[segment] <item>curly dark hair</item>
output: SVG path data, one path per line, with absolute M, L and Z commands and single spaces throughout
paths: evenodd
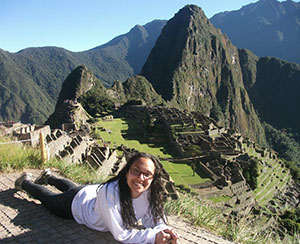
M 149 192 L 148 199 L 149 200 L 152 217 L 155 224 L 161 219 L 166 222 L 164 214 L 164 200 L 163 195 L 164 189 L 162 181 L 162 168 L 161 164 L 157 158 L 149 154 L 145 153 L 138 152 L 131 157 L 127 162 L 118 175 L 112 178 L 104 184 L 106 184 L 118 180 L 120 201 L 121 213 L 123 224 L 126 228 L 132 228 L 136 226 L 137 219 L 136 219 L 132 203 L 131 191 L 127 183 L 126 175 L 132 165 L 137 159 L 142 158 L 149 158 L 153 162 L 155 166 L 155 170 L 151 184 L 149 188 Z

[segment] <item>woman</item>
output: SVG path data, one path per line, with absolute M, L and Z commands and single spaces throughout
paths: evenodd
M 31 180 L 31 174 L 27 173 L 23 173 L 15 182 L 15 188 L 18 190 L 24 190 L 36 199 L 40 200 L 43 205 L 56 215 L 64 218 L 73 219 L 80 224 L 84 224 L 90 228 L 101 231 L 110 231 L 116 240 L 125 243 L 150 243 L 161 244 L 165 243 L 176 244 L 178 239 L 177 234 L 166 225 L 163 209 L 163 188 L 161 180 L 162 170 L 158 160 L 151 155 L 144 153 L 138 153 L 130 158 L 127 163 L 117 176 L 105 183 L 100 185 L 99 184 L 82 186 L 77 186 L 73 183 L 65 179 L 60 179 L 52 175 L 49 169 L 45 170 L 33 183 Z M 63 192 L 58 195 L 50 191 L 41 184 L 51 184 Z M 135 228 L 138 220 L 141 220 L 145 228 L 141 230 Z

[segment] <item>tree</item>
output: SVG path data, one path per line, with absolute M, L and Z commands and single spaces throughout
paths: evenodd
M 96 117 L 97 115 L 107 111 L 110 111 L 114 109 L 114 103 L 102 90 L 92 89 L 81 96 L 78 100 L 82 105 L 83 107 L 91 116 Z

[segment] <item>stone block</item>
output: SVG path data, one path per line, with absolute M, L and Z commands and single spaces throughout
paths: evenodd
M 74 152 L 73 148 L 71 146 L 67 146 L 66 148 L 65 146 L 65 150 L 66 150 L 70 153 L 68 154 L 73 154 Z
M 101 148 L 96 147 L 95 146 L 92 150 L 93 153 L 97 155 L 98 158 L 102 161 L 104 161 L 106 159 L 106 155 L 99 149 Z
M 76 137 L 79 142 L 83 141 L 82 137 L 80 135 L 76 135 L 78 136 Z
M 56 135 L 57 139 L 58 138 L 63 135 L 61 130 L 57 130 Z
M 78 145 L 75 140 L 72 140 L 70 144 L 73 149 L 75 149 Z
M 87 161 L 90 166 L 95 169 L 97 169 L 101 167 L 101 165 L 97 160 L 93 154 L 91 156 L 90 154 L 87 158 Z
M 59 156 L 62 158 L 63 158 L 70 155 L 70 153 L 66 150 L 62 150 L 64 151 L 59 152 Z

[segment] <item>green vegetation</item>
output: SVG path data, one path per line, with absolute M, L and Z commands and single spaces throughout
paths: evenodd
M 156 91 L 154 89 L 151 84 L 145 77 L 138 75 L 130 78 L 126 80 L 123 84 L 124 95 L 128 101 L 131 100 L 135 100 L 140 101 L 147 104 L 154 105 L 160 105 L 165 104 L 165 102 L 160 95 L 158 95 Z M 120 87 L 119 90 L 120 92 Z
M 259 223 L 251 223 L 251 221 L 245 219 L 241 219 L 238 221 L 227 221 L 227 219 L 223 217 L 222 213 L 218 210 L 207 205 L 191 195 L 192 194 L 185 194 L 180 196 L 179 200 L 169 200 L 165 205 L 165 210 L 170 214 L 174 214 L 181 217 L 189 219 L 193 224 L 205 228 L 230 240 L 241 243 L 248 244 L 270 244 L 281 243 L 279 237 L 274 233 L 269 234 L 265 234 L 261 232 Z
M 299 183 L 300 181 L 300 170 L 299 166 L 298 166 L 292 161 L 284 161 L 286 166 L 290 169 L 290 172 L 294 180 L 298 181 Z
M 268 142 L 268 143 L 272 149 L 273 148 L 276 152 L 278 152 L 280 157 L 286 159 L 287 161 L 291 161 L 296 162 L 300 167 L 300 145 L 297 141 L 297 135 L 289 130 L 284 129 L 280 130 L 279 130 L 275 128 L 271 125 L 266 123 L 264 123 L 264 125 Z
M 93 134 L 96 136 L 101 137 L 104 143 L 108 143 L 112 147 L 117 147 L 122 144 L 130 148 L 134 148 L 137 150 L 149 153 L 160 158 L 169 158 L 177 155 L 174 153 L 168 144 L 168 140 L 163 130 L 157 129 L 147 134 L 147 130 L 142 122 L 142 117 L 138 124 L 135 120 L 116 118 L 111 121 L 98 121 L 94 126 L 95 128 Z M 164 160 L 161 161 L 166 170 L 177 185 L 183 185 L 188 189 L 190 184 L 200 184 L 210 179 L 207 177 L 194 173 L 193 169 L 188 165 L 184 163 L 176 163 Z
M 186 156 L 197 156 L 201 155 L 201 151 L 202 151 L 200 146 L 191 144 L 190 146 L 189 144 L 189 146 L 185 148 L 185 152 Z
M 280 217 L 280 222 L 291 234 L 300 233 L 300 207 L 290 210 L 286 210 Z
M 285 165 L 289 168 L 294 180 L 299 181 L 300 181 L 300 145 L 298 142 L 299 140 L 297 135 L 289 130 L 280 130 L 276 129 L 272 126 L 270 124 L 264 123 L 264 125 L 268 141 L 268 143 L 273 149 L 279 153 L 279 157 L 280 157 L 286 160 L 284 160 Z
M 257 69 L 254 78 L 254 83 L 248 91 L 252 102 L 262 121 L 264 121 L 272 125 L 275 129 L 285 130 L 289 135 L 289 132 L 300 134 L 300 124 L 298 123 L 300 116 L 299 108 L 300 104 L 299 101 L 300 91 L 298 82 L 300 79 L 300 65 L 282 60 L 270 57 L 263 57 L 258 60 L 257 65 Z M 297 136 L 293 138 L 299 143 L 299 139 Z
M 91 116 L 96 117 L 101 115 L 107 111 L 112 111 L 114 108 L 114 104 L 113 102 L 107 95 L 105 96 L 103 91 L 99 89 L 93 89 L 80 96 L 78 100 L 81 103 L 83 107 Z
M 0 144 L 0 171 L 3 172 L 8 172 L 16 170 L 18 170 L 26 168 L 38 168 L 41 163 L 41 160 L 39 151 L 31 148 L 26 148 L 26 150 L 22 148 L 19 144 Z M 0 143 L 9 143 L 9 140 L 6 138 L 0 138 Z
M 215 203 L 224 202 L 228 201 L 228 200 L 232 199 L 231 197 L 224 195 L 222 196 L 218 196 L 209 198 L 209 200 L 210 200 Z
M 216 227 L 218 224 L 218 217 L 220 213 L 217 210 L 205 205 L 198 201 L 200 200 L 193 197 L 193 196 L 189 194 L 184 194 L 186 195 L 181 195 L 181 197 L 177 200 L 170 200 L 166 203 L 165 208 L 167 212 L 171 214 L 175 214 L 179 216 L 187 218 L 193 223 L 196 225 L 209 228 Z
M 243 175 L 245 177 L 246 181 L 250 186 L 251 189 L 254 190 L 257 188 L 257 179 L 259 174 L 258 169 L 258 161 L 256 160 L 252 160 L 250 164 L 247 167 L 243 167 L 242 169 Z
M 288 170 L 277 160 L 270 160 L 268 161 L 264 161 L 268 164 L 266 165 L 262 164 L 258 164 L 258 171 L 260 172 L 258 177 L 257 180 L 257 187 L 254 191 L 255 198 L 261 206 L 262 206 L 268 203 L 273 197 L 275 192 L 282 189 L 291 178 L 291 177 Z
M 96 77 L 100 79 L 103 84 L 108 87 L 116 80 L 124 81 L 129 77 L 140 72 L 141 67 L 144 63 L 147 56 L 166 22 L 165 20 L 157 20 L 142 26 L 136 27 L 133 31 L 121 36 L 114 41 L 87 51 L 81 52 L 72 52 L 62 48 L 52 47 L 28 48 L 16 53 L 10 53 L 0 49 L 0 61 L 1 65 L 0 80 L 0 105 L 1 109 L 0 116 L 0 121 L 13 120 L 28 123 L 42 124 L 54 110 L 55 105 L 63 82 L 70 72 L 80 65 L 84 64 Z M 146 39 L 139 37 L 142 35 L 147 35 Z
M 283 189 L 284 186 L 290 181 L 291 177 L 290 171 L 288 169 L 281 159 L 271 159 L 265 155 L 264 158 L 261 154 L 256 152 L 254 148 L 250 147 L 249 149 L 245 144 L 243 147 L 250 156 L 255 159 L 253 160 L 254 165 L 253 169 L 251 166 L 246 168 L 246 174 L 245 178 L 250 177 L 248 180 L 250 182 L 252 181 L 253 186 L 250 185 L 253 191 L 255 199 L 257 200 L 260 206 L 263 206 L 269 202 L 277 191 Z M 247 176 L 248 172 L 250 174 Z
M 65 177 L 69 178 L 75 182 L 80 183 L 89 183 L 102 182 L 103 180 L 92 169 L 85 165 L 71 164 L 67 164 L 54 158 L 53 158 L 46 163 L 42 164 L 41 158 L 39 150 L 28 147 L 24 147 L 19 144 L 0 144 L 0 172 L 24 171 L 27 169 L 41 169 L 50 167 L 58 169 Z M 8 138 L 0 138 L 0 142 L 9 142 Z

